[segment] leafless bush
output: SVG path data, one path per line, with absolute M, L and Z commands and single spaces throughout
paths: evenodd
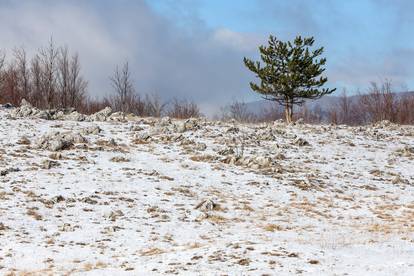
M 320 123 L 324 121 L 324 113 L 320 105 L 317 105 L 312 108 L 308 107 L 308 105 L 307 104 L 303 104 L 297 112 L 297 113 L 296 117 L 301 119 L 306 123 L 310 123 L 314 124 L 316 123 Z
M 371 83 L 371 86 L 366 94 L 359 93 L 352 98 L 348 97 L 345 92 L 341 97 L 339 103 L 333 107 L 330 113 L 330 119 L 331 123 L 354 125 L 373 123 L 383 120 L 387 120 L 395 123 L 406 124 L 410 124 L 414 123 L 414 96 L 405 94 L 392 92 L 392 85 L 390 81 L 386 81 L 379 85 L 375 82 Z
M 2 75 L 2 90 L 1 94 L 4 101 L 12 104 L 15 105 L 19 103 L 21 99 L 18 88 L 18 75 L 15 63 L 11 63 L 3 70 Z
M 77 111 L 84 114 L 92 114 L 97 112 L 105 108 L 106 107 L 111 106 L 111 104 L 108 98 L 98 99 L 94 99 L 90 97 L 86 96 L 85 97 L 81 103 L 77 108 Z
M 266 106 L 256 115 L 256 121 L 259 122 L 269 122 L 284 118 L 284 111 L 282 107 L 278 105 L 274 104 Z
M 257 118 L 256 114 L 248 110 L 248 106 L 245 102 L 235 101 L 234 102 L 228 105 L 221 108 L 221 115 L 220 119 L 226 121 L 231 120 L 235 120 L 239 122 L 244 122 L 248 123 L 255 122 Z
M 394 93 L 391 90 L 391 82 L 387 81 L 380 85 L 374 82 L 371 83 L 371 87 L 367 94 L 360 95 L 360 103 L 362 108 L 368 116 L 368 122 L 377 122 L 383 120 L 388 120 L 394 122 L 396 121 L 396 105 Z
M 361 103 L 361 99 L 359 96 L 349 97 L 345 89 L 339 99 L 338 103 L 331 107 L 329 113 L 329 119 L 331 123 L 339 124 L 356 125 L 366 124 L 368 114 L 365 112 Z
M 145 102 L 145 116 L 157 117 L 161 117 L 163 114 L 166 108 L 167 104 L 162 102 L 160 98 L 158 96 L 154 95 L 150 95 L 146 94 L 144 102 Z
M 167 114 L 169 117 L 181 119 L 185 119 L 193 117 L 200 117 L 201 115 L 200 109 L 196 103 L 191 101 L 174 99 L 170 105 L 169 110 L 168 108 Z
M 396 101 L 398 102 L 397 113 L 396 117 L 398 122 L 402 124 L 414 124 L 414 95 L 409 95 L 404 97 L 398 97 L 400 98 Z
M 12 59 L 6 64 L 4 55 L 0 54 L 0 101 L 5 102 L 10 102 L 18 106 L 22 98 L 28 100 L 35 106 L 41 108 L 74 107 L 77 108 L 84 104 L 86 94 L 87 84 L 80 74 L 80 64 L 77 54 L 70 56 L 67 47 L 57 47 L 51 38 L 48 47 L 42 48 L 30 60 L 27 56 L 26 51 L 22 48 L 15 48 L 13 52 Z

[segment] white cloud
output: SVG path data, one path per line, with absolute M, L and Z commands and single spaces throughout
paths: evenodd
M 23 1 L 8 5 L 0 4 L 0 36 L 4 42 L 2 47 L 10 50 L 14 47 L 24 45 L 30 55 L 46 44 L 51 36 L 57 44 L 67 44 L 70 49 L 79 52 L 84 74 L 89 81 L 89 90 L 94 95 L 105 95 L 111 90 L 108 79 L 112 73 L 116 64 L 129 60 L 134 74 L 137 90 L 143 93 L 156 93 L 166 99 L 174 97 L 189 98 L 209 106 L 227 102 L 236 97 L 245 94 L 247 98 L 253 95 L 248 92 L 249 74 L 242 64 L 242 58 L 257 47 L 257 37 L 230 31 L 225 29 L 211 30 L 200 24 L 184 31 L 170 19 L 164 18 L 155 13 L 142 1 L 109 2 L 103 1 L 104 8 L 85 2 L 68 1 L 70 2 L 50 1 L 27 2 Z

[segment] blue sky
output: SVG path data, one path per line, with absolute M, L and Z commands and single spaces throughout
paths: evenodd
M 242 60 L 244 56 L 257 58 L 257 46 L 266 43 L 268 35 L 272 34 L 283 40 L 292 39 L 297 35 L 315 36 L 317 46 L 325 46 L 325 55 L 328 59 L 326 72 L 329 87 L 346 88 L 352 93 L 358 90 L 365 92 L 371 81 L 381 82 L 387 78 L 394 83 L 395 90 L 414 89 L 414 38 L 413 34 L 414 18 L 411 13 L 414 9 L 414 1 L 405 0 L 350 0 L 346 1 L 320 0 L 152 0 L 90 0 L 44 1 L 26 0 L 17 1 L 0 0 L 0 34 L 2 38 L 0 50 L 10 54 L 14 46 L 24 46 L 31 56 L 53 36 L 57 44 L 68 45 L 71 50 L 79 53 L 85 78 L 89 79 L 89 90 L 92 95 L 100 97 L 112 93 L 108 79 L 117 65 L 129 60 L 137 90 L 141 94 L 149 93 L 156 94 L 165 99 L 176 97 L 192 99 L 210 111 L 235 99 L 249 101 L 261 99 L 249 89 L 248 82 L 254 78 L 244 67 Z
M 414 5 L 409 1 L 357 0 L 345 1 L 316 1 L 312 0 L 294 1 L 241 0 L 237 1 L 202 0 L 188 1 L 175 1 L 153 0 L 150 5 L 161 14 L 167 17 L 171 17 L 181 24 L 193 16 L 210 28 L 226 28 L 234 32 L 255 34 L 260 37 L 265 37 L 269 34 L 273 34 L 283 39 L 291 39 L 298 34 L 314 36 L 319 44 L 325 46 L 329 64 L 334 67 L 339 76 L 334 76 L 334 84 L 340 87 L 346 87 L 351 90 L 358 88 L 362 90 L 372 81 L 380 81 L 384 79 L 392 79 L 396 86 L 410 87 L 414 85 L 412 76 L 413 68 L 408 60 L 413 57 L 414 41 L 412 30 L 414 23 L 409 11 L 414 9 Z M 345 68 L 355 66 L 354 74 Z M 358 79 L 352 80 L 357 75 Z

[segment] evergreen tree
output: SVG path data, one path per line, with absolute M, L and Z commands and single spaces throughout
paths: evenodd
M 260 80 L 260 84 L 250 82 L 251 89 L 263 95 L 264 99 L 278 102 L 285 107 L 286 122 L 292 122 L 293 112 L 293 107 L 295 104 L 300 105 L 304 103 L 306 99 L 317 99 L 327 94 L 333 93 L 336 89 L 322 88 L 327 81 L 326 77 L 321 76 L 325 70 L 323 67 L 326 62 L 326 58 L 319 58 L 323 51 L 323 47 L 314 50 L 310 50 L 314 43 L 314 37 L 304 38 L 297 36 L 293 42 L 284 42 L 271 35 L 269 38 L 267 47 L 262 45 L 259 49 L 263 65 L 258 61 L 255 62 L 245 57 L 244 62 L 250 71 L 254 72 Z

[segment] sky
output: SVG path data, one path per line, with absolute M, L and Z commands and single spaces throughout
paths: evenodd
M 197 102 L 207 114 L 214 112 L 221 106 L 235 100 L 250 101 L 260 100 L 260 96 L 251 91 L 248 84 L 255 77 L 244 67 L 243 57 L 258 59 L 258 46 L 267 42 L 270 33 L 282 40 L 291 40 L 297 35 L 315 37 L 315 46 L 325 46 L 324 55 L 327 59 L 326 72 L 328 79 L 327 87 L 336 87 L 340 92 L 344 87 L 351 93 L 359 90 L 364 92 L 372 81 L 379 82 L 390 79 L 396 90 L 414 89 L 414 18 L 411 13 L 414 9 L 414 1 L 393 0 L 350 0 L 346 1 L 314 0 L 123 0 L 116 1 L 106 0 L 51 0 L 27 1 L 0 0 L 0 49 L 9 55 L 14 47 L 24 47 L 31 56 L 41 47 L 46 45 L 52 36 L 57 45 L 66 45 L 80 56 L 83 74 L 89 82 L 89 94 L 99 97 L 106 96 L 112 93 L 109 78 L 117 65 L 129 62 L 137 92 L 143 94 L 155 94 L 166 100 L 174 98 L 187 99 Z

